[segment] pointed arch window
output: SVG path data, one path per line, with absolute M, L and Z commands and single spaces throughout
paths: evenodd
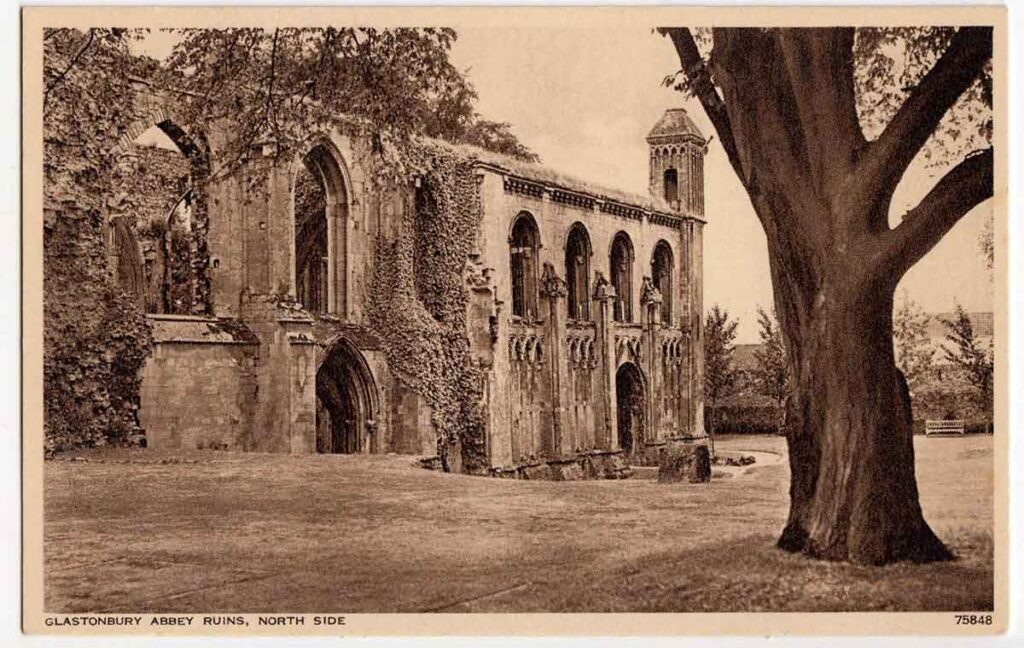
M 662 240 L 656 245 L 652 261 L 652 275 L 653 283 L 660 293 L 662 299 L 660 316 L 663 326 L 671 326 L 673 315 L 673 289 L 674 259 L 670 245 Z
M 537 279 L 537 260 L 539 249 L 539 234 L 535 221 L 529 213 L 523 211 L 516 219 L 510 239 L 510 254 L 512 289 L 512 315 L 533 320 L 538 314 Z
M 610 256 L 611 282 L 616 294 L 613 312 L 614 321 L 628 323 L 633 322 L 632 269 L 634 258 L 633 248 L 630 238 L 623 232 L 619 232 L 614 239 Z
M 587 321 L 591 320 L 589 285 L 591 247 L 589 237 L 585 228 L 581 223 L 576 223 L 570 230 L 565 249 L 565 271 L 567 294 L 568 319 Z
M 306 310 L 315 313 L 335 312 L 343 317 L 347 316 L 347 258 L 346 254 L 348 189 L 345 181 L 340 154 L 327 142 L 314 145 L 306 154 L 294 180 L 294 277 L 296 297 Z

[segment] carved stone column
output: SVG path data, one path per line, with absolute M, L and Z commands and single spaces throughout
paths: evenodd
M 610 450 L 615 448 L 615 428 L 617 421 L 617 410 L 614 385 L 615 381 L 616 361 L 613 322 L 613 309 L 616 296 L 615 290 L 602 273 L 597 272 L 595 278 L 594 299 L 595 331 L 596 370 L 600 378 L 601 397 L 594 400 L 601 405 L 601 416 L 595 416 L 595 425 L 601 426 L 595 433 L 595 444 L 598 448 Z
M 562 314 L 561 302 L 565 299 L 567 292 L 565 281 L 557 276 L 554 267 L 551 263 L 544 263 L 541 285 L 541 296 L 545 299 L 547 311 L 545 321 L 545 337 L 548 343 L 552 418 L 552 436 L 544 449 L 551 457 L 561 457 L 571 453 L 573 446 L 573 439 L 568 439 L 566 433 L 569 428 L 566 405 L 569 400 L 567 389 L 568 365 L 565 351 L 566 335 L 566 322 Z
M 643 324 L 644 370 L 647 376 L 648 388 L 645 405 L 647 422 L 645 443 L 646 447 L 641 449 L 643 463 L 648 463 L 652 452 L 657 452 L 651 445 L 661 439 L 658 400 L 663 382 L 660 372 L 660 351 L 658 341 L 658 332 L 661 326 L 660 308 L 663 298 L 650 276 L 642 276 L 641 297 L 642 319 Z
M 692 310 L 689 339 L 692 362 L 693 399 L 691 407 L 694 413 L 694 428 L 692 434 L 697 437 L 705 437 L 704 422 L 704 344 L 703 319 L 703 273 L 702 224 L 698 222 L 691 222 L 691 243 L 690 248 L 691 256 L 692 296 L 691 300 Z
M 494 438 L 494 433 L 500 422 L 496 425 L 495 414 L 506 409 L 500 404 L 495 402 L 494 395 L 500 393 L 497 379 L 495 346 L 498 340 L 498 318 L 501 302 L 496 299 L 493 278 L 494 269 L 482 265 L 477 256 L 470 256 L 464 271 L 464 278 L 470 296 L 466 306 L 466 327 L 469 339 L 472 359 L 483 374 L 483 390 L 481 406 L 486 415 L 485 448 L 491 467 L 509 462 L 506 450 L 507 438 Z

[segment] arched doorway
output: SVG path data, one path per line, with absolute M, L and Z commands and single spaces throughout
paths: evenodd
M 616 374 L 617 433 L 619 448 L 631 459 L 642 449 L 645 439 L 645 423 L 646 397 L 643 378 L 639 368 L 631 362 L 627 362 L 620 367 Z
M 326 350 L 318 368 L 316 382 L 316 451 L 322 453 L 339 453 L 346 454 L 379 452 L 378 443 L 375 436 L 378 407 L 376 387 L 366 362 L 358 350 L 346 340 L 342 339 L 337 341 Z
M 116 216 L 111 221 L 114 234 L 114 242 L 113 247 L 116 258 L 116 277 L 118 285 L 126 292 L 139 307 L 145 311 L 147 303 L 145 267 L 138 242 L 130 224 L 121 216 Z

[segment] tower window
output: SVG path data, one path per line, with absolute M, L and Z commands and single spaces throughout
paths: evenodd
M 671 168 L 664 171 L 664 180 L 663 184 L 664 188 L 664 197 L 667 202 L 672 203 L 678 200 L 678 174 L 676 168 Z

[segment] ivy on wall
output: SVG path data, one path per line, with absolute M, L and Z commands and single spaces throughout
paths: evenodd
M 141 439 L 137 414 L 141 368 L 152 344 L 148 321 L 133 300 L 112 282 L 107 270 L 105 213 L 118 159 L 118 140 L 133 119 L 129 74 L 136 71 L 121 34 L 116 30 L 61 30 L 46 30 L 44 64 L 44 342 L 44 424 L 46 453 L 82 445 L 96 445 L 110 442 L 135 443 Z
M 112 283 L 106 271 L 101 235 L 104 219 L 94 212 L 81 214 L 67 212 L 56 215 L 44 236 L 44 411 L 45 447 L 48 454 L 78 446 L 91 446 L 109 443 L 134 444 L 141 442 L 142 434 L 138 424 L 138 403 L 141 370 L 152 342 L 150 325 L 133 299 Z
M 433 411 L 433 422 L 438 431 L 438 454 L 446 469 L 475 473 L 486 472 L 488 465 L 485 448 L 485 426 L 482 405 L 483 374 L 472 359 L 466 327 L 466 308 L 469 296 L 464 277 L 465 265 L 480 227 L 481 210 L 471 158 L 437 141 L 417 141 L 403 147 L 403 163 L 419 175 L 419 185 L 415 195 L 415 209 L 404 208 L 399 235 L 393 240 L 379 244 L 370 294 L 369 316 L 380 337 L 392 371 L 398 380 L 425 398 Z

